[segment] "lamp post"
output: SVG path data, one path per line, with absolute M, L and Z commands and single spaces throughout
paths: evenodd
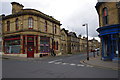
M 88 23 L 84 24 L 81 26 L 86 26 L 86 30 L 87 38 L 87 60 L 89 60 L 89 55 L 88 44 L 88 24 L 86 24 Z

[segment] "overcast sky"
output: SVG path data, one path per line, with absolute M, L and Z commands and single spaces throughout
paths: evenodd
M 82 36 L 86 36 L 86 28 L 85 26 L 81 26 L 83 25 L 81 24 L 88 23 L 89 31 L 89 39 L 93 37 L 97 37 L 95 38 L 98 39 L 98 32 L 96 30 L 99 26 L 98 20 L 98 16 L 97 12 L 95 8 L 95 6 L 97 2 L 97 0 L 2 0 L 0 4 L 0 10 L 1 8 L 0 13 L 2 10 L 2 14 L 8 15 L 12 13 L 12 9 L 11 2 L 15 1 L 16 2 L 21 3 L 19 4 L 23 4 L 25 10 L 25 8 L 30 8 L 38 10 L 48 15 L 52 16 L 56 19 L 60 21 L 62 25 L 61 28 L 64 28 L 69 30 L 70 31 L 76 32 L 77 35 L 81 34 Z

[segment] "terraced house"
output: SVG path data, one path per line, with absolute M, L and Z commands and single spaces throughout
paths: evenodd
M 67 44 L 68 38 L 67 40 L 68 36 L 68 30 L 65 30 L 64 28 L 62 29 L 61 30 L 61 53 L 64 54 L 68 53 L 68 42 Z
M 67 40 L 68 38 L 67 42 L 68 46 L 68 53 L 73 53 L 80 52 L 80 43 L 79 39 L 76 34 L 75 32 L 69 32 L 68 35 Z
M 54 50 L 56 54 L 60 53 L 60 21 L 57 20 L 52 17 L 41 12 L 37 10 L 33 9 L 23 9 L 24 6 L 23 5 L 16 2 L 12 2 L 12 14 L 5 16 L 6 15 L 2 15 L 2 50 L 5 54 L 10 55 L 15 55 L 27 57 L 38 57 L 41 55 L 39 54 L 50 55 L 51 48 L 52 49 Z

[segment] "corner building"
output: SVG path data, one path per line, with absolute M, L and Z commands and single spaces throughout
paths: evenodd
M 2 51 L 7 55 L 12 55 L 28 57 L 40 57 L 40 54 L 45 55 L 50 55 L 50 53 L 53 47 L 55 53 L 57 54 L 60 53 L 60 21 L 57 20 L 52 17 L 41 12 L 37 10 L 33 9 L 23 9 L 24 6 L 23 5 L 16 2 L 12 2 L 12 14 L 5 16 L 6 15 L 2 15 Z
M 102 59 L 105 60 L 120 60 L 120 2 L 99 2 L 96 4 L 96 8 L 99 16 L 99 25 L 100 27 L 96 30 L 99 32 L 99 36 L 101 39 L 102 45 L 101 49 L 102 47 Z

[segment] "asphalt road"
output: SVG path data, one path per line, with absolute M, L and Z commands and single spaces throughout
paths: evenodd
M 93 66 L 82 64 L 81 65 L 80 60 L 82 60 L 86 58 L 86 54 L 76 54 L 78 55 L 66 56 L 54 57 L 38 59 L 19 60 L 18 58 L 18 60 L 14 59 L 3 59 L 2 62 L 2 77 L 5 78 L 118 78 L 118 71 L 107 69 L 98 68 Z M 91 54 L 90 56 L 92 56 Z

